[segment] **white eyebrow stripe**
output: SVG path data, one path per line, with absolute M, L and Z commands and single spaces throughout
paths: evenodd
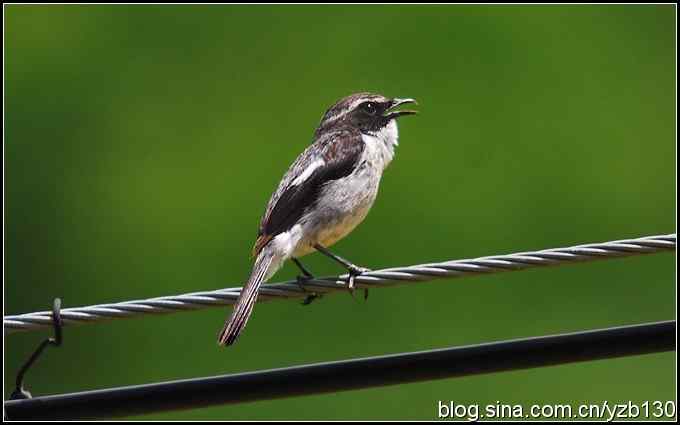
M 325 161 L 322 159 L 317 159 L 308 166 L 303 173 L 296 178 L 291 184 L 294 186 L 299 185 L 309 178 L 314 171 L 319 168 L 325 165 Z
M 376 102 L 381 102 L 383 99 L 381 97 L 377 96 L 370 97 L 366 96 L 368 97 L 363 97 L 355 100 L 348 109 L 352 110 L 356 109 L 359 105 L 365 102 L 371 101 Z

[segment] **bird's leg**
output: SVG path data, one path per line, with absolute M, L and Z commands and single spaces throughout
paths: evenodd
M 315 244 L 314 247 L 316 249 L 320 252 L 342 265 L 347 269 L 349 274 L 348 287 L 352 295 L 354 294 L 355 284 L 354 283 L 355 277 L 367 272 L 371 271 L 370 269 L 358 266 L 343 258 L 331 252 L 326 248 L 319 244 Z M 368 290 L 366 287 L 364 297 L 366 300 L 368 296 Z
M 303 282 L 314 278 L 311 272 L 305 268 L 303 264 L 296 258 L 292 258 L 292 260 L 298 268 L 299 268 L 303 275 L 297 275 L 297 283 L 299 287 L 304 291 L 302 292 L 308 292 L 306 288 L 303 286 Z M 315 293 L 310 293 L 305 299 L 302 303 L 302 305 L 308 305 L 312 303 L 315 299 L 319 297 L 319 295 Z
M 304 266 L 297 258 L 292 258 L 292 260 L 295 264 L 300 270 L 303 274 L 305 279 L 309 279 L 314 278 L 313 274 L 307 269 Z

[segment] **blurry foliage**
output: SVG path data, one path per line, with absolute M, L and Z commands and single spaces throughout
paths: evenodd
M 401 142 L 395 160 L 385 174 L 377 203 L 364 224 L 335 247 L 338 253 L 371 268 L 536 249 L 675 232 L 675 6 L 34 6 L 5 6 L 5 314 L 49 309 L 53 297 L 61 296 L 66 307 L 127 300 L 239 285 L 250 271 L 249 253 L 264 206 L 286 168 L 307 145 L 324 109 L 344 95 L 365 90 L 418 99 L 421 115 L 401 120 Z M 292 302 L 259 304 L 239 345 L 219 350 L 214 340 L 228 308 L 66 328 L 64 346 L 47 354 L 27 376 L 27 387 L 37 395 L 194 377 L 667 319 L 675 316 L 674 255 L 663 255 L 379 290 L 364 304 L 344 294 L 326 297 L 306 308 Z M 360 391 L 147 416 L 162 419 L 435 419 L 438 399 L 460 403 L 551 403 L 673 399 L 675 392 L 674 353 L 645 356 Z M 14 372 L 44 334 L 32 332 L 5 337 L 5 392 L 11 391 Z M 305 261 L 318 275 L 340 272 L 337 266 L 316 254 Z M 289 264 L 273 281 L 292 277 L 297 272 Z

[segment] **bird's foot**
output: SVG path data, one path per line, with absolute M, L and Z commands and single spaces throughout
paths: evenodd
M 310 273 L 305 275 L 298 275 L 296 279 L 297 284 L 303 292 L 308 293 L 309 291 L 304 287 L 303 283 L 310 280 L 314 278 Z M 310 292 L 305 298 L 301 304 L 305 306 L 310 304 L 316 299 L 321 297 L 321 295 L 314 292 Z
M 356 288 L 355 283 L 355 277 L 359 276 L 364 273 L 370 272 L 371 269 L 354 265 L 348 266 L 349 278 L 348 277 L 347 287 L 351 295 L 354 299 L 354 292 Z M 366 300 L 368 297 L 368 288 L 364 288 L 364 299 Z

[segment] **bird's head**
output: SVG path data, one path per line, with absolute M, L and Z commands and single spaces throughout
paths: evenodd
M 317 130 L 326 129 L 332 126 L 348 125 L 356 128 L 365 134 L 374 134 L 379 132 L 397 118 L 401 116 L 416 114 L 414 110 L 396 110 L 400 105 L 416 103 L 415 99 L 405 98 L 389 98 L 379 94 L 369 93 L 357 93 L 346 97 L 340 100 L 326 111 Z

